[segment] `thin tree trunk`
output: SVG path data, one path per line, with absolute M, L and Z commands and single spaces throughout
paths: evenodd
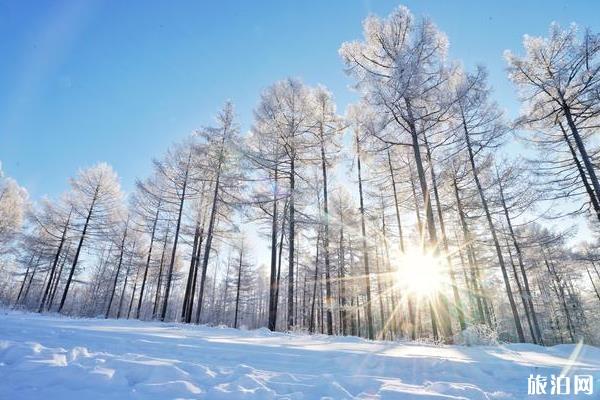
M 585 268 L 591 283 L 598 299 L 600 300 L 600 293 L 597 288 L 594 282 L 594 280 L 591 274 L 587 265 L 586 264 Z
M 98 185 L 95 190 L 90 207 L 88 211 L 84 226 L 75 255 L 69 274 L 63 293 L 62 298 L 58 310 L 59 314 L 61 312 L 64 306 L 67 296 L 77 264 L 87 231 L 90 219 L 92 215 L 94 208 L 97 199 L 100 186 Z
M 400 214 L 398 197 L 394 172 L 391 159 L 390 151 L 388 148 L 387 152 L 388 164 L 392 186 L 396 216 L 399 238 L 399 244 L 401 253 L 404 253 L 404 243 L 402 227 Z
M 517 286 L 518 291 L 524 308 L 527 322 L 532 340 L 533 343 L 537 344 L 537 338 L 533 326 L 527 301 L 526 294 L 525 294 L 519 278 L 513 256 L 507 238 L 506 238 L 506 246 L 509 256 L 509 258 Z
M 278 225 L 277 221 L 278 215 L 278 164 L 276 162 L 274 174 L 274 186 L 273 205 L 272 216 L 271 239 L 271 251 L 270 270 L 269 293 L 269 304 L 268 325 L 268 329 L 272 331 L 276 331 L 277 311 L 277 295 L 278 291 L 277 272 L 277 231 Z
M 450 255 L 443 214 L 440 198 L 437 185 L 437 179 L 431 154 L 431 150 L 426 135 L 424 135 L 424 140 L 426 148 L 426 155 L 429 164 L 433 190 L 436 203 L 438 217 L 442 239 L 442 243 L 444 247 L 445 257 L 453 293 L 455 308 L 457 312 L 459 323 L 461 331 L 466 329 L 463 306 L 458 290 L 452 260 Z M 441 301 L 447 304 L 444 296 L 440 292 Z
M 239 264 L 238 268 L 237 287 L 236 300 L 235 307 L 234 328 L 238 328 L 238 315 L 239 305 L 241 286 L 241 281 L 243 261 L 243 244 L 241 245 L 239 256 Z
M 40 313 L 44 310 L 53 281 L 56 269 L 61 253 L 66 237 L 73 209 L 71 206 L 68 216 L 67 221 L 64 227 L 59 244 L 58 248 L 55 254 L 52 264 L 48 281 L 44 291 L 43 296 L 38 309 L 38 313 Z
M 281 272 L 282 260 L 283 246 L 285 231 L 285 224 L 288 204 L 287 201 L 284 205 L 282 224 L 280 232 L 280 236 L 278 254 L 278 259 L 277 274 L 276 285 L 275 302 L 274 306 L 275 308 L 274 312 L 276 316 L 277 315 L 279 295 L 279 290 L 281 286 Z
M 315 270 L 313 281 L 313 289 L 311 305 L 311 309 L 309 325 L 309 332 L 314 334 L 315 320 L 315 311 L 316 295 L 317 283 L 319 271 L 318 265 L 319 259 L 319 248 L 320 232 L 319 230 L 316 242 Z
M 467 251 L 467 258 L 469 265 L 470 272 L 473 290 L 473 294 L 475 297 L 478 313 L 480 323 L 484 323 L 486 319 L 484 315 L 483 294 L 482 286 L 477 273 L 477 267 L 475 264 L 474 252 L 472 246 L 472 241 L 469 229 L 466 221 L 466 217 L 464 212 L 456 178 L 454 175 L 453 182 L 454 190 L 458 213 L 463 235 L 463 243 L 465 244 Z
M 571 113 L 571 109 L 567 105 L 563 103 L 563 110 L 568 124 L 582 159 L 587 171 L 598 202 L 600 203 L 600 184 L 597 177 L 594 166 L 588 154 L 583 141 L 579 133 L 579 131 L 573 119 Z
M 196 256 L 198 245 L 198 241 L 200 234 L 200 210 L 199 208 L 197 217 L 192 249 L 192 254 L 190 264 L 183 301 L 181 315 L 181 320 L 188 323 L 191 319 L 190 305 L 193 299 L 193 293 L 194 293 L 192 288 L 194 279 L 194 272 L 196 268 L 196 263 L 197 261 Z
M 157 284 L 155 294 L 154 304 L 153 311 L 153 318 L 156 318 L 158 315 L 160 298 L 162 289 L 162 280 L 164 260 L 166 252 L 168 241 L 168 236 L 169 228 L 168 225 L 165 234 L 163 243 L 163 247 L 161 255 L 157 280 Z
M 69 242 L 64 256 L 59 268 L 58 274 L 53 287 L 48 307 L 49 311 L 51 309 L 54 302 L 55 297 L 62 275 L 63 270 L 69 254 L 71 246 L 71 242 Z
M 521 248 L 516 238 L 513 227 L 512 222 L 508 208 L 506 204 L 504 193 L 504 189 L 497 170 L 496 170 L 501 201 L 510 236 L 516 251 L 517 259 L 523 279 L 527 303 L 531 316 L 537 340 L 540 344 L 543 344 L 543 338 L 533 303 L 532 296 L 527 275 L 524 264 Z
M 563 138 L 567 144 L 573 160 L 576 166 L 581 180 L 583 184 L 594 209 L 597 218 L 600 220 L 600 200 L 594 192 L 588 181 L 584 168 L 581 163 L 574 148 L 562 123 L 559 120 L 558 124 L 563 134 Z
M 288 240 L 289 244 L 288 267 L 288 301 L 287 330 L 291 330 L 294 325 L 294 266 L 295 244 L 295 155 L 290 158 L 290 176 L 289 215 L 289 235 Z
M 223 136 L 216 175 L 215 184 L 212 201 L 211 210 L 204 253 L 203 257 L 200 287 L 197 310 L 198 316 L 199 318 L 202 310 L 202 309 L 206 276 L 208 265 L 210 258 L 211 249 L 214 232 L 215 223 L 218 207 L 218 199 L 220 188 L 221 171 L 223 159 L 223 150 L 225 136 Z
M 110 311 L 114 297 L 118 280 L 119 275 L 122 264 L 125 246 L 125 241 L 127 237 L 129 218 L 126 223 L 121 243 L 119 259 L 116 271 L 109 301 L 106 311 L 105 316 L 106 320 L 109 316 Z
M 148 253 L 145 265 L 139 300 L 137 305 L 135 318 L 139 319 L 142 304 L 144 295 L 148 272 L 151 259 L 156 230 L 158 219 L 160 212 L 160 200 L 159 202 L 156 211 L 155 217 L 153 222 L 150 241 Z
M 131 315 L 131 311 L 133 306 L 135 295 L 136 292 L 140 269 L 140 265 L 138 262 L 138 265 L 136 269 L 136 273 L 133 287 L 127 314 L 127 319 L 129 319 Z
M 362 183 L 360 149 L 360 142 L 357 134 L 356 136 L 357 156 L 358 175 L 361 221 L 361 229 L 362 241 L 363 259 L 365 275 L 365 279 L 366 299 L 367 303 L 366 308 L 366 313 L 368 334 L 368 338 L 373 341 L 374 335 L 372 316 L 371 288 L 368 251 L 367 244 L 365 220 L 365 214 Z
M 323 210 L 324 226 L 323 247 L 325 267 L 326 295 L 326 311 L 327 335 L 333 335 L 332 297 L 331 284 L 330 264 L 329 245 L 329 221 L 328 198 L 327 166 L 325 152 L 325 141 L 322 123 L 320 129 L 320 139 L 321 161 L 323 184 Z
M 173 245 L 168 269 L 166 287 L 162 307 L 160 319 L 161 321 L 165 321 L 168 305 L 168 301 L 171 288 L 174 265 L 176 258 L 176 253 L 180 229 L 184 203 L 185 201 L 191 157 L 191 151 L 190 151 L 186 167 L 182 189 L 175 232 L 174 233 Z
M 470 139 L 470 134 L 463 117 L 463 126 L 465 133 L 466 142 L 473 175 L 486 217 L 491 233 L 499 262 L 505 285 L 507 295 L 513 316 L 519 340 L 521 342 L 525 341 L 524 335 L 517 309 L 512 292 L 509 279 L 507 272 L 506 267 L 490 211 L 479 178 Z
M 26 273 L 25 274 L 22 282 L 20 286 L 20 291 L 19 289 L 18 295 L 15 301 L 15 305 L 19 303 L 21 298 L 21 296 L 25 287 L 25 282 L 26 284 L 28 277 L 29 279 L 29 272 L 32 266 L 35 255 L 32 255 L 27 265 Z
M 346 296 L 345 273 L 345 258 L 344 235 L 344 224 L 343 215 L 340 215 L 340 228 L 339 251 L 340 257 L 338 270 L 339 274 L 340 294 L 340 314 L 342 336 L 347 334 L 348 320 L 348 316 L 346 308 Z

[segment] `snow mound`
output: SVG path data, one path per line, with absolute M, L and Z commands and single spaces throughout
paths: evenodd
M 499 345 L 499 342 L 497 333 L 486 325 L 472 325 L 455 335 L 454 339 L 454 343 L 459 345 L 472 346 L 478 345 L 489 346 Z
M 438 346 L 425 344 L 380 342 L 361 339 L 274 333 L 267 330 L 243 331 L 226 328 L 120 320 L 74 319 L 18 313 L 0 314 L 0 397 L 8 399 L 192 399 L 371 399 L 522 399 L 527 397 L 527 379 L 530 374 L 557 375 L 565 368 L 569 374 L 595 375 L 596 387 L 600 387 L 600 349 L 588 346 L 563 345 L 547 348 L 526 344 L 495 346 L 476 346 L 482 339 L 479 331 L 462 334 L 465 343 L 473 346 Z

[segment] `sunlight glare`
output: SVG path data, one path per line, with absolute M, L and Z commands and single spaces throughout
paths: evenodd
M 442 285 L 441 260 L 435 255 L 430 253 L 417 250 L 413 250 L 405 253 L 399 257 L 398 261 L 397 280 L 397 285 L 405 292 L 419 296 L 429 296 L 436 292 Z

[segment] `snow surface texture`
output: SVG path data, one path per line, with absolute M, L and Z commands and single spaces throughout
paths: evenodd
M 563 345 L 546 348 L 528 344 L 515 344 L 500 346 L 439 346 L 405 343 L 371 342 L 359 338 L 297 335 L 270 332 L 266 330 L 249 331 L 178 324 L 119 320 L 75 319 L 10 312 L 0 316 L 0 399 L 79 399 L 334 399 L 527 399 L 527 379 L 530 374 L 557 375 L 566 367 L 570 374 L 591 374 L 595 376 L 595 394 L 584 398 L 597 398 L 600 388 L 600 348 L 582 346 L 576 360 L 569 359 L 576 346 Z

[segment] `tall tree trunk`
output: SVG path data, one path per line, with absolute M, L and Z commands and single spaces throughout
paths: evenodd
M 508 239 L 506 239 L 506 248 L 508 252 L 511 265 L 517 286 L 518 291 L 522 302 L 526 317 L 527 322 L 532 340 L 533 343 L 537 344 L 537 338 L 533 326 L 531 318 L 530 311 L 528 307 L 527 299 L 522 286 L 519 278 L 514 260 Z
M 453 292 L 455 307 L 458 317 L 460 328 L 463 331 L 466 327 L 462 302 L 459 294 L 455 276 L 454 269 L 449 249 L 445 226 L 440 198 L 437 185 L 437 179 L 431 154 L 431 150 L 428 142 L 427 135 L 424 134 L 424 141 L 426 148 L 427 159 L 429 164 L 433 190 L 435 199 L 443 246 L 451 284 Z M 445 297 L 440 294 L 442 296 L 441 301 L 447 304 Z
M 69 274 L 63 293 L 62 298 L 58 310 L 59 314 L 61 312 L 64 306 L 68 293 L 77 264 L 79 258 L 80 252 L 84 242 L 88 227 L 97 199 L 100 187 L 100 185 L 97 185 L 87 214 L 84 226 L 79 242 L 72 265 Z
M 198 273 L 199 269 L 202 248 L 204 236 L 205 224 L 206 219 L 204 214 L 202 221 L 202 224 L 196 252 L 193 256 L 196 258 L 194 273 L 193 277 L 191 295 L 190 300 L 188 306 L 189 306 L 187 323 L 190 323 L 193 312 L 193 307 L 195 294 L 197 290 Z M 195 322 L 198 323 L 200 315 L 199 314 L 199 309 L 200 308 L 196 307 L 196 311 Z M 214 299 L 214 293 L 213 296 Z
M 427 229 L 429 238 L 429 247 L 434 252 L 438 252 L 438 242 L 434 218 L 433 210 L 430 197 L 428 185 L 423 165 L 418 134 L 415 124 L 412 121 L 409 125 L 411 135 L 413 152 L 425 208 Z M 436 301 L 437 315 L 440 319 L 441 330 L 445 340 L 450 341 L 452 337 L 452 328 L 450 320 L 447 301 L 443 297 L 441 292 L 438 292 Z M 414 121 L 411 102 L 405 99 L 409 120 Z
M 276 331 L 277 311 L 277 298 L 276 296 L 278 291 L 277 284 L 277 231 L 278 225 L 277 221 L 278 217 L 278 163 L 276 162 L 274 174 L 274 186 L 273 205 L 272 216 L 271 239 L 271 251 L 270 270 L 269 293 L 269 304 L 268 325 L 268 329 L 272 331 Z
M 594 192 L 588 181 L 585 171 L 569 138 L 566 130 L 560 120 L 558 123 L 561 130 L 563 134 L 563 138 L 568 146 L 570 152 L 573 160 L 577 168 L 580 178 L 596 214 L 596 216 L 600 221 L 600 199 Z
M 456 176 L 453 176 L 453 183 L 455 196 L 460 223 L 463 235 L 463 243 L 465 244 L 467 251 L 467 257 L 473 290 L 472 291 L 475 298 L 475 302 L 477 306 L 479 323 L 487 322 L 484 315 L 484 296 L 481 283 L 478 276 L 474 253 L 472 245 L 472 240 L 466 220 L 466 216 L 462 205 L 462 201 L 459 192 Z
M 314 333 L 315 329 L 315 311 L 316 297 L 317 283 L 319 271 L 318 265 L 319 259 L 319 250 L 320 232 L 319 230 L 316 242 L 315 263 L 315 271 L 313 279 L 313 285 L 312 296 L 310 317 L 309 324 L 309 329 L 308 327 L 310 333 Z
M 29 277 L 29 272 L 31 268 L 33 263 L 34 255 L 31 255 L 29 262 L 28 261 L 26 272 L 23 278 L 23 280 L 20 286 L 20 289 L 18 293 L 17 297 L 15 301 L 15 305 L 20 303 L 21 298 L 22 294 L 25 287 L 25 283 L 26 283 Z
M 535 335 L 539 343 L 543 344 L 543 338 L 533 303 L 528 277 L 525 269 L 521 247 L 516 238 L 513 227 L 512 222 L 508 208 L 506 204 L 504 193 L 504 189 L 497 170 L 496 170 L 501 201 L 510 236 L 514 247 L 516 251 L 517 259 L 523 279 L 525 294 L 535 331 Z
M 196 223 L 192 248 L 192 255 L 190 260 L 190 264 L 183 301 L 181 314 L 181 318 L 182 322 L 190 323 L 191 317 L 191 308 L 190 306 L 193 300 L 194 294 L 193 287 L 194 276 L 196 268 L 197 259 L 196 257 L 198 245 L 198 241 L 200 236 L 200 209 L 198 209 L 198 213 Z
M 207 233 L 207 237 L 203 257 L 200 287 L 197 310 L 199 319 L 202 310 L 206 275 L 210 256 L 215 224 L 218 208 L 218 198 L 220 190 L 221 171 L 222 169 L 224 146 L 225 136 L 224 134 L 221 145 L 217 169 L 215 179 L 215 184 L 212 201 L 210 218 Z
M 358 135 L 356 133 L 357 163 L 358 171 L 359 193 L 360 204 L 361 224 L 362 245 L 363 255 L 363 260 L 365 275 L 366 303 L 366 316 L 367 322 L 368 338 L 372 340 L 374 339 L 374 334 L 372 317 L 371 288 L 369 264 L 369 259 L 367 243 L 365 220 L 365 213 L 362 182 L 361 165 L 361 158 L 360 143 Z
M 237 288 L 235 308 L 234 327 L 235 328 L 239 327 L 238 326 L 238 315 L 239 305 L 241 286 L 241 281 L 243 261 L 243 244 L 241 245 L 239 256 L 238 276 L 237 279 Z
M 39 265 L 40 260 L 41 256 L 41 252 L 39 253 L 38 253 L 36 261 L 32 264 L 33 271 L 29 277 L 29 279 L 21 300 L 20 301 L 24 303 L 28 295 L 32 282 L 34 278 Z M 25 277 L 26 279 L 29 271 L 29 266 Z M 24 278 L 23 284 L 21 288 L 22 289 L 25 282 Z
M 395 211 L 399 237 L 399 244 L 400 252 L 404 254 L 404 243 L 402 227 L 400 214 L 398 197 L 394 172 L 391 159 L 390 151 L 388 148 L 387 153 L 388 165 L 391 179 L 394 198 Z
M 161 295 L 162 287 L 162 281 L 164 261 L 165 257 L 168 240 L 169 227 L 167 225 L 167 229 L 165 230 L 165 234 L 163 243 L 163 247 L 161 255 L 157 280 L 157 284 L 155 294 L 154 304 L 153 311 L 153 318 L 156 318 L 158 316 L 159 308 L 159 304 Z
M 517 309 L 512 292 L 509 279 L 501 249 L 496 232 L 495 228 L 483 190 L 476 165 L 470 139 L 470 134 L 463 116 L 463 125 L 469 158 L 473 175 L 479 195 L 486 217 L 489 226 L 496 251 L 505 285 L 507 295 L 513 316 L 519 340 L 521 342 L 525 341 L 524 335 Z
M 332 297 L 331 284 L 330 264 L 329 245 L 329 221 L 328 198 L 328 191 L 327 168 L 325 149 L 325 140 L 322 123 L 320 126 L 320 140 L 321 162 L 323 182 L 323 196 L 324 226 L 323 247 L 325 267 L 326 295 L 326 311 L 327 335 L 333 335 Z
M 572 116 L 570 107 L 563 102 L 563 105 L 562 105 L 568 125 L 571 131 L 573 137 L 587 171 L 598 202 L 600 203 L 600 186 L 595 170 L 595 168 L 590 157 L 587 152 L 583 140 L 580 135 L 579 131 L 574 121 Z
M 287 330 L 291 330 L 294 325 L 294 266 L 295 244 L 295 155 L 290 156 L 290 175 L 289 179 L 290 183 L 289 208 L 289 235 L 288 240 L 289 244 L 288 267 L 288 291 Z
M 48 308 L 49 310 L 51 309 L 54 302 L 55 297 L 62 275 L 63 270 L 69 254 L 71 246 L 71 242 L 69 240 L 67 247 L 67 249 L 64 256 L 59 268 L 58 274 L 51 292 Z
M 281 230 L 280 231 L 280 236 L 278 252 L 278 264 L 277 268 L 276 289 L 274 307 L 274 311 L 275 315 L 277 315 L 279 295 L 279 291 L 281 286 L 281 271 L 282 261 L 283 247 L 285 231 L 285 224 L 287 217 L 288 202 L 286 201 L 284 205 Z
M 348 319 L 348 314 L 346 308 L 346 296 L 345 273 L 345 257 L 344 234 L 344 224 L 343 215 L 340 215 L 340 227 L 339 250 L 339 262 L 338 271 L 339 275 L 340 307 L 340 322 L 342 335 L 347 335 Z
M 190 151 L 187 162 L 182 189 L 179 206 L 176 227 L 174 234 L 173 244 L 171 253 L 171 257 L 167 274 L 167 278 L 161 313 L 160 320 L 164 321 L 166 317 L 170 292 L 171 288 L 174 265 L 176 258 L 176 254 L 183 210 L 186 194 L 191 158 L 191 151 Z
M 587 265 L 585 265 L 586 271 L 592 285 L 597 297 L 600 301 L 600 293 L 595 284 L 592 276 Z
M 159 201 L 153 223 L 152 228 L 150 241 L 148 253 L 145 265 L 140 294 L 136 310 L 135 318 L 139 320 L 140 312 L 143 300 L 147 278 L 150 263 L 151 259 L 156 230 L 158 219 L 160 212 L 160 201 Z
M 135 295 L 136 292 L 140 269 L 140 265 L 138 262 L 138 265 L 136 269 L 136 273 L 134 283 L 128 308 L 127 317 L 127 319 L 129 319 L 131 315 L 131 311 L 133 306 Z
M 47 282 L 43 295 L 43 296 L 38 309 L 38 313 L 40 313 L 44 310 L 53 281 L 56 269 L 61 253 L 66 237 L 67 232 L 69 227 L 71 215 L 72 215 L 73 207 L 71 207 L 68 216 L 67 220 L 64 227 L 58 247 L 53 260 L 48 281 Z
M 123 303 L 125 296 L 127 285 L 128 280 L 130 273 L 131 268 L 132 266 L 133 256 L 135 249 L 135 245 L 136 245 L 135 241 L 134 241 L 131 252 L 129 261 L 127 265 L 126 273 L 120 298 L 117 313 L 117 319 L 120 319 L 121 316 Z
M 394 284 L 395 280 L 388 277 L 386 291 L 390 296 L 392 308 L 391 314 L 386 322 L 386 326 L 391 324 L 390 330 L 391 335 L 395 335 L 400 327 L 397 320 L 398 308 L 397 310 L 396 288 Z M 385 272 L 391 276 L 395 273 L 395 272 L 391 265 L 390 255 L 387 234 L 387 228 L 385 214 L 385 206 L 383 200 L 383 196 L 381 196 L 382 214 L 382 234 L 385 256 L 385 266 L 386 264 Z
M 127 237 L 129 218 L 126 223 L 121 243 L 120 248 L 119 260 L 118 262 L 117 269 L 115 274 L 113 283 L 110 297 L 107 308 L 105 314 L 105 319 L 109 318 L 110 311 L 114 297 L 118 280 L 119 275 L 122 264 L 124 254 L 126 237 Z
M 556 272 L 554 266 L 551 266 L 545 253 L 542 248 L 542 253 L 545 265 L 548 271 L 552 277 L 553 285 L 555 293 L 563 308 L 567 321 L 567 328 L 571 342 L 575 341 L 574 334 L 575 336 L 573 321 L 566 302 L 563 284 L 562 280 Z

